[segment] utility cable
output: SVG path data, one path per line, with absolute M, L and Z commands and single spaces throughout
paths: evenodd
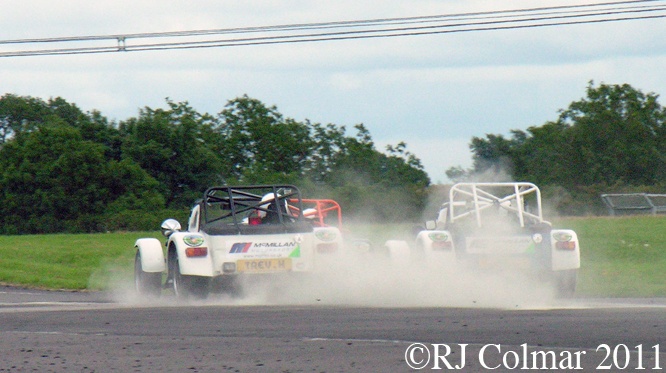
M 301 24 L 172 32 L 31 39 L 0 40 L 0 45 L 83 42 L 111 40 L 117 45 L 21 50 L 0 52 L 0 57 L 102 53 L 124 51 L 137 51 L 258 45 L 392 37 L 483 31 L 560 26 L 621 21 L 666 18 L 666 5 L 652 5 L 656 3 L 664 4 L 664 0 L 632 0 L 625 1 L 550 7 L 428 16 Z M 132 39 L 199 37 L 229 34 L 254 34 L 252 33 L 277 34 L 273 36 L 264 36 L 202 40 L 194 40 L 153 43 L 145 42 L 128 45 L 127 40 Z

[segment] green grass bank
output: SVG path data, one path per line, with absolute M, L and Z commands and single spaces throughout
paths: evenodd
M 136 239 L 143 237 L 161 237 L 159 232 L 131 232 L 127 233 L 69 234 L 0 236 L 0 283 L 39 288 L 56 289 L 88 289 L 95 290 L 107 288 L 112 280 L 127 277 L 131 279 L 134 254 L 133 246 Z
M 55 289 L 82 289 L 97 290 L 109 288 L 119 281 L 131 282 L 135 239 L 142 237 L 154 237 L 164 240 L 158 232 L 124 232 L 120 233 L 0 236 L 0 283 L 29 287 Z M 555 227 L 574 229 L 578 234 L 582 250 L 582 267 L 579 275 L 578 292 L 579 296 L 643 297 L 666 296 L 666 216 L 632 216 L 615 218 L 605 217 L 560 219 L 554 222 Z M 360 237 L 370 238 L 375 242 L 382 242 L 386 239 L 404 237 L 409 234 L 409 227 L 402 225 L 377 225 L 351 228 Z
M 622 297 L 655 297 L 666 296 L 666 216 L 630 216 L 628 217 L 604 217 L 567 219 L 554 222 L 555 227 L 575 229 L 579 237 L 581 248 L 581 267 L 577 291 L 579 295 Z

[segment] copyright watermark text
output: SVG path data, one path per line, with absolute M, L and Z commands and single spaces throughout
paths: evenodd
M 472 360 L 482 368 L 488 370 L 583 370 L 586 356 L 588 351 L 571 349 L 557 351 L 532 347 L 525 343 L 513 349 L 505 348 L 499 344 L 488 344 L 475 348 L 473 353 L 467 344 L 435 344 L 413 343 L 406 348 L 404 357 L 407 364 L 410 368 L 417 370 L 425 369 L 432 370 L 462 370 Z M 655 345 L 644 349 L 642 344 L 632 347 L 622 344 L 611 346 L 607 344 L 601 344 L 593 351 L 596 359 L 593 364 L 594 370 L 608 370 L 641 369 L 662 370 L 659 359 L 660 345 Z

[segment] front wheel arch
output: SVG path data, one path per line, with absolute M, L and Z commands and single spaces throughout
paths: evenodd
M 153 297 L 159 297 L 161 293 L 162 272 L 146 272 L 142 270 L 141 253 L 138 248 L 135 257 L 134 269 L 135 289 L 138 295 L 145 295 Z

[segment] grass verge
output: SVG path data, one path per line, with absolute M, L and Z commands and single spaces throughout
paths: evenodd
M 131 277 L 134 252 L 133 247 L 137 238 L 146 237 L 160 237 L 160 232 L 132 232 L 130 233 L 81 234 L 31 235 L 11 236 L 0 236 L 0 282 L 29 287 L 53 289 L 103 289 L 115 278 Z
M 0 282 L 29 287 L 56 289 L 105 289 L 118 281 L 131 282 L 135 239 L 143 237 L 154 237 L 164 241 L 159 232 L 127 232 L 127 233 L 0 236 Z M 666 216 L 633 216 L 629 217 L 606 218 L 602 217 L 561 219 L 554 222 L 555 227 L 574 229 L 578 234 L 581 246 L 582 266 L 579 275 L 578 294 L 584 296 L 645 297 L 666 296 L 666 277 L 663 272 L 666 266 Z M 392 238 L 403 238 L 411 236 L 410 225 L 349 226 L 356 237 L 369 239 L 376 243 Z
M 558 227 L 572 229 L 577 232 L 581 247 L 581 267 L 577 292 L 582 295 L 595 296 L 630 297 L 647 297 L 666 296 L 666 277 L 663 272 L 666 267 L 666 216 L 631 216 L 629 217 L 603 217 L 562 219 L 553 224 Z

